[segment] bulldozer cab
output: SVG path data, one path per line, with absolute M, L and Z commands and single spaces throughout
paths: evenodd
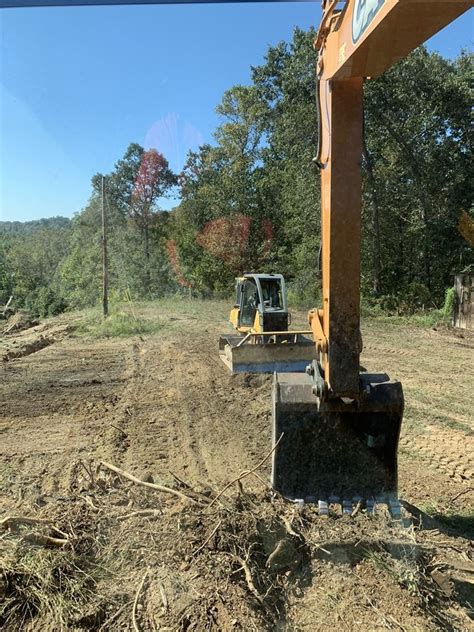
M 254 327 L 255 319 L 258 310 L 260 312 L 262 323 L 264 314 L 270 312 L 280 312 L 287 313 L 284 283 L 282 275 L 273 274 L 269 275 L 258 275 L 256 274 L 237 279 L 236 286 L 236 302 L 235 307 L 239 307 L 239 327 Z
M 284 278 L 281 274 L 247 274 L 236 279 L 236 293 L 234 305 L 229 318 L 231 325 L 237 333 L 231 334 L 221 334 L 219 342 L 219 354 L 222 360 L 233 373 L 243 372 L 258 373 L 289 372 L 303 372 L 308 364 L 316 357 L 316 348 L 314 342 L 305 336 L 310 331 L 292 331 L 288 329 L 289 319 Z

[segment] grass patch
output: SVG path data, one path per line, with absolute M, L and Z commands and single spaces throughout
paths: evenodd
M 28 542 L 28 536 L 58 536 L 56 529 L 47 523 L 34 525 L 18 524 L 10 527 L 0 541 L 0 583 L 2 591 L 0 602 L 0 629 L 21 630 L 34 619 L 37 629 L 60 630 L 81 629 L 97 629 L 105 615 L 105 598 L 100 587 L 106 584 L 118 569 L 115 551 L 104 546 L 106 542 L 97 529 L 96 516 L 82 506 L 74 505 L 61 510 L 56 517 L 62 534 L 68 538 L 68 545 L 61 547 L 52 547 Z
M 413 596 L 420 597 L 421 593 L 419 584 L 420 580 L 420 572 L 417 564 L 414 558 L 408 553 L 406 558 L 396 559 L 386 552 L 368 551 L 366 557 L 375 568 L 377 568 L 393 579 L 396 583 L 406 590 Z
M 153 334 L 158 332 L 164 327 L 164 323 L 160 318 L 147 319 L 137 315 L 135 312 L 125 309 L 115 308 L 106 319 L 96 310 L 85 313 L 83 318 L 76 330 L 77 334 L 87 337 L 98 338 L 129 337 L 136 335 Z
M 6 586 L 6 595 L 0 607 L 0 623 L 11 629 L 20 629 L 28 621 L 36 617 L 46 617 L 60 629 L 66 628 L 72 619 L 80 614 L 85 604 L 96 600 L 97 568 L 76 558 L 68 552 L 29 548 L 24 548 L 2 564 L 2 572 Z
M 369 306 L 363 303 L 361 304 L 361 317 L 365 319 L 372 320 L 382 323 L 388 323 L 400 325 L 411 325 L 430 328 L 442 325 L 448 325 L 449 321 L 445 316 L 443 310 L 434 309 L 430 310 L 418 311 L 411 314 L 400 314 L 392 312 L 383 311 L 379 306 Z

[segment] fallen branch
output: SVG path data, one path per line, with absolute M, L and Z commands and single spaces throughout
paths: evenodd
M 8 516 L 0 520 L 0 528 L 12 530 L 22 524 L 29 525 L 39 524 L 48 525 L 52 524 L 50 520 L 38 518 L 34 518 L 22 516 Z
M 191 557 L 193 557 L 199 553 L 207 544 L 212 538 L 218 530 L 222 523 L 221 519 L 206 540 L 192 553 Z
M 228 483 L 217 495 L 214 499 L 210 502 L 209 507 L 211 507 L 227 490 L 230 487 L 238 481 L 240 481 L 244 478 L 255 473 L 270 457 L 276 449 L 284 435 L 282 432 L 274 446 L 256 466 L 250 470 L 245 470 L 237 477 Z
M 186 482 L 180 478 L 174 473 L 170 471 L 169 472 L 174 479 L 183 487 L 189 490 L 193 491 L 191 486 Z
M 128 437 L 127 433 L 122 429 L 112 423 L 109 424 L 109 425 L 121 433 L 125 438 Z
M 454 496 L 450 501 L 451 502 L 453 502 L 463 495 L 470 492 L 474 491 L 474 487 L 470 487 L 464 490 L 463 490 Z
M 138 510 L 128 514 L 117 517 L 117 520 L 122 521 L 136 516 L 149 517 L 158 517 L 162 515 L 162 511 L 154 509 L 147 509 L 143 510 Z
M 131 474 L 107 462 L 101 461 L 100 464 L 106 468 L 131 481 L 138 485 L 162 492 L 171 494 L 191 502 L 198 505 L 203 506 L 203 503 L 180 491 L 156 484 L 143 481 L 137 478 Z
M 64 532 L 54 525 L 51 520 L 39 518 L 35 518 L 23 516 L 8 516 L 0 520 L 0 528 L 7 529 L 13 532 L 18 532 L 21 525 L 41 525 L 48 526 L 63 538 L 57 538 L 33 533 L 27 534 L 23 537 L 24 540 L 39 544 L 49 544 L 61 546 L 69 541 L 68 538 L 68 534 Z
M 149 572 L 149 569 L 147 569 L 140 584 L 135 597 L 132 610 L 132 621 L 135 632 L 140 632 L 140 629 L 137 623 L 136 617 L 136 613 L 139 597 L 144 585 L 144 584 Z
M 192 497 L 196 497 L 196 499 L 200 500 L 207 504 L 209 504 L 211 501 L 208 496 L 204 495 L 204 494 L 193 489 L 190 484 L 180 478 L 175 474 L 173 472 L 169 471 L 172 477 L 177 481 L 180 486 L 185 488 Z
M 21 539 L 22 542 L 28 542 L 32 544 L 40 545 L 45 546 L 56 546 L 61 547 L 66 545 L 69 543 L 69 539 L 60 538 L 56 538 L 49 536 L 41 534 L 33 533 L 29 533 L 24 535 Z
M 162 600 L 163 607 L 165 611 L 165 613 L 168 609 L 168 602 L 165 591 L 164 587 L 161 581 L 158 581 L 158 586 L 160 591 L 160 595 Z

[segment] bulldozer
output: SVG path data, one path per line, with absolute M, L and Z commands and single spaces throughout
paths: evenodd
M 219 337 L 219 353 L 222 360 L 233 373 L 246 372 L 250 373 L 297 372 L 304 372 L 307 366 L 316 356 L 316 349 L 312 339 L 312 333 L 310 329 L 298 331 L 289 331 L 290 315 L 288 310 L 286 288 L 284 278 L 281 274 L 262 274 L 248 273 L 236 279 L 235 290 L 235 302 L 230 314 L 229 321 L 236 333 L 230 335 L 224 334 Z

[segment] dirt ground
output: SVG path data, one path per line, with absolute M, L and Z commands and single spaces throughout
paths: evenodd
M 298 507 L 271 497 L 268 487 L 269 461 L 225 490 L 226 484 L 257 465 L 270 451 L 271 423 L 270 400 L 271 376 L 230 375 L 217 354 L 218 335 L 226 330 L 227 303 L 176 300 L 136 307 L 139 318 L 155 324 L 155 333 L 111 338 L 89 336 L 80 329 L 81 315 L 68 315 L 0 337 L 0 584 L 0 626 L 7 630 L 318 630 L 339 628 L 347 630 L 474 630 L 474 509 L 473 336 L 441 328 L 420 327 L 389 318 L 364 321 L 362 365 L 369 370 L 385 372 L 403 383 L 406 405 L 399 452 L 399 488 L 404 505 L 405 527 L 394 524 L 382 509 L 373 517 L 360 510 L 357 515 L 320 517 L 313 506 Z M 109 468 L 111 464 L 149 484 L 140 486 Z M 295 327 L 304 318 L 303 313 L 294 318 Z

